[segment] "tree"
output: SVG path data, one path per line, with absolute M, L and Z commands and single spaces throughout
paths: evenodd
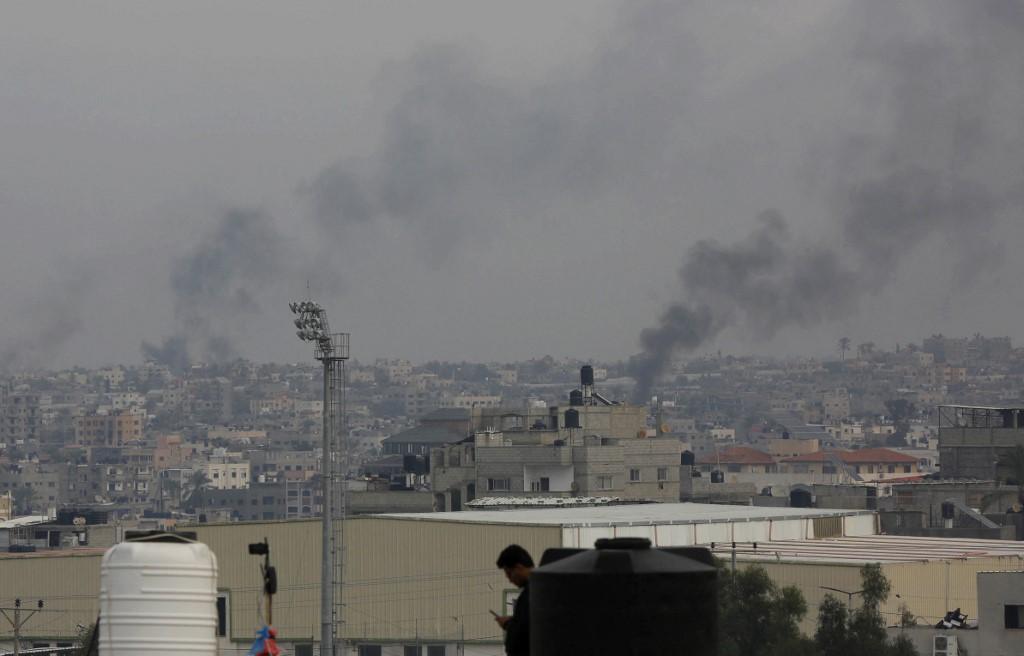
M 810 656 L 813 652 L 813 643 L 799 634 L 798 623 L 808 611 L 801 591 L 794 587 L 777 588 L 763 568 L 754 566 L 732 572 L 720 567 L 719 582 L 720 655 L 726 656 Z
M 877 562 L 862 566 L 860 571 L 861 577 L 860 608 L 851 609 L 831 595 L 827 595 L 819 607 L 818 624 L 815 641 L 821 656 L 851 656 L 863 654 L 878 654 L 884 656 L 918 656 L 912 644 L 905 636 L 889 642 L 886 633 L 885 622 L 879 610 L 880 604 L 887 600 L 891 590 L 889 582 Z M 903 609 L 903 617 L 910 614 L 908 609 Z
M 905 399 L 892 399 L 884 401 L 884 404 L 887 412 L 894 425 L 894 433 L 890 436 L 891 440 L 887 440 L 887 444 L 891 446 L 898 446 L 906 444 L 906 436 L 909 431 L 910 425 L 910 418 L 917 414 L 917 409 L 913 403 Z
M 13 507 L 15 515 L 27 515 L 31 514 L 37 495 L 36 491 L 31 487 L 27 485 L 23 485 L 14 488 L 12 492 L 13 502 Z
M 188 493 L 185 502 L 186 507 L 193 510 L 197 507 L 202 506 L 205 502 L 205 491 L 211 481 L 203 470 L 196 470 L 191 475 L 188 482 Z
M 839 348 L 841 352 L 841 359 L 845 362 L 845 353 L 850 349 L 851 341 L 849 337 L 841 337 L 838 342 Z

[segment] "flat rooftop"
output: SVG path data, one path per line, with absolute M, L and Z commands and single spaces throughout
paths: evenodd
M 379 514 L 374 516 L 409 520 L 536 525 L 548 525 L 568 527 L 656 525 L 752 521 L 861 515 L 873 515 L 873 511 L 835 509 L 784 508 L 691 503 L 617 505 L 571 508 L 551 508 L 420 513 L 399 513 Z
M 1024 542 L 999 540 L 918 537 L 888 535 L 828 538 L 808 540 L 758 542 L 755 549 L 752 543 L 737 544 L 737 560 L 801 563 L 816 563 L 861 565 L 874 562 L 889 563 L 964 560 L 983 558 L 1012 557 L 1024 560 Z M 723 558 L 731 554 L 731 543 L 715 545 L 714 553 Z

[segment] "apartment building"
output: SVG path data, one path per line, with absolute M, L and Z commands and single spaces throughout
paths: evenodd
M 138 441 L 143 438 L 144 411 L 137 408 L 117 410 L 107 413 L 92 413 L 76 417 L 74 421 L 75 435 L 75 441 L 77 445 L 90 447 L 99 446 L 120 446 L 126 443 Z

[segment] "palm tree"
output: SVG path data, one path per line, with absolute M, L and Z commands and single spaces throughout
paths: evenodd
M 193 509 L 203 504 L 205 500 L 205 490 L 211 481 L 203 470 L 197 470 L 193 472 L 188 481 L 188 492 L 185 500 L 185 504 L 187 508 Z
M 841 337 L 838 342 L 839 348 L 841 352 L 841 359 L 845 362 L 845 353 L 849 350 L 851 342 L 850 337 Z

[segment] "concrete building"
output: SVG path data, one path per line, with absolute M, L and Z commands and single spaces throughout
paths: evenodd
M 74 421 L 75 435 L 75 443 L 81 446 L 121 446 L 128 442 L 138 441 L 143 438 L 143 424 L 145 416 L 144 410 L 132 409 L 115 410 L 108 413 L 95 413 L 76 417 Z
M 3 441 L 9 444 L 14 444 L 38 438 L 41 425 L 40 400 L 39 394 L 30 392 L 16 392 L 8 393 L 3 409 L 2 424 L 2 433 Z
M 1024 446 L 1024 408 L 1006 407 L 1002 408 L 967 406 L 940 406 L 938 410 L 939 455 L 940 473 L 944 478 L 1004 479 L 1013 474 L 999 462 L 1018 446 Z
M 210 462 L 205 464 L 204 470 L 209 481 L 209 487 L 215 489 L 242 489 L 248 487 L 250 482 L 250 462 L 235 462 L 225 461 L 223 462 Z
M 911 478 L 921 475 L 918 458 L 883 448 L 867 448 L 869 449 L 824 451 L 780 459 L 780 471 L 795 474 L 827 475 L 840 473 L 844 469 L 855 481 L 878 481 L 892 479 Z

